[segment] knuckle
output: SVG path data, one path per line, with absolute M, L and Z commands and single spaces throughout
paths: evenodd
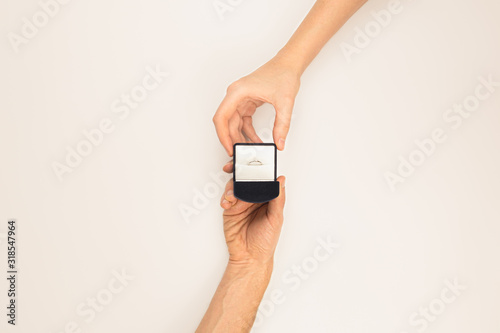
M 293 105 L 294 103 L 295 97 L 293 95 L 289 94 L 284 94 L 286 95 L 282 96 L 282 103 L 287 106 Z
M 226 91 L 227 93 L 231 93 L 235 88 L 235 83 L 232 83 L 227 87 Z
M 241 85 L 241 81 L 239 80 L 230 84 L 227 89 L 227 93 L 231 93 L 236 91 L 240 89 Z

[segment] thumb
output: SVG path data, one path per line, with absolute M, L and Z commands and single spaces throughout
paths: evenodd
M 272 216 L 276 217 L 280 220 L 282 220 L 285 201 L 285 180 L 286 180 L 284 176 L 281 176 L 277 179 L 280 183 L 280 192 L 278 197 L 270 201 L 268 205 L 268 209 L 267 213 Z
M 276 145 L 279 150 L 284 150 L 285 146 L 285 142 L 290 126 L 292 112 L 294 103 L 292 98 L 292 100 L 285 102 L 275 104 L 276 111 L 276 115 L 273 132 L 273 138 Z

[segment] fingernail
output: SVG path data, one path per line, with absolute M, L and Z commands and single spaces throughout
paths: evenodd
M 232 191 L 234 190 L 230 190 L 226 193 L 226 197 L 232 196 L 234 192 Z
M 285 147 L 285 140 L 280 138 L 278 143 L 279 143 L 280 148 L 282 151 Z
M 283 179 L 281 186 L 283 188 L 285 188 L 286 179 L 287 178 Z
M 230 203 L 229 202 L 229 200 L 228 202 L 225 198 L 222 202 L 222 204 Z

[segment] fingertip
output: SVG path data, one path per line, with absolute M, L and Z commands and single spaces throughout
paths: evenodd
M 230 202 L 225 199 L 223 199 L 220 205 L 221 205 L 222 208 L 226 210 L 230 208 L 233 205 Z
M 232 160 L 230 161 L 224 165 L 222 169 L 223 169 L 223 171 L 227 173 L 231 173 L 233 170 L 233 162 Z
M 273 137 L 276 144 L 279 150 L 284 150 L 285 146 L 285 142 L 290 128 L 290 116 L 285 113 L 277 111 L 273 131 Z M 291 110 L 290 113 L 291 115 Z
M 273 133 L 274 142 L 276 145 L 278 150 L 283 151 L 285 148 L 285 144 L 287 136 L 287 132 L 279 128 L 275 128 L 274 132 Z
M 285 148 L 285 139 L 281 138 L 279 138 L 277 144 L 276 143 L 278 150 L 283 151 Z
M 232 203 L 232 201 L 233 203 L 236 199 L 234 195 L 234 193 L 232 189 L 231 189 L 227 191 L 225 195 L 225 200 L 226 200 Z
M 277 179 L 280 183 L 280 190 L 278 199 L 284 197 L 285 193 L 286 176 L 281 176 Z
M 232 157 L 233 155 L 233 147 L 232 142 L 233 141 L 229 140 L 231 142 L 226 142 L 224 145 L 226 151 L 229 157 Z
M 283 190 L 285 187 L 286 181 L 286 177 L 284 176 L 279 176 L 277 180 L 280 182 L 280 186 Z

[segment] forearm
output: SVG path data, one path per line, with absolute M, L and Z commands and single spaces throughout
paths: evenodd
M 367 0 L 318 0 L 314 5 L 299 27 L 285 46 L 281 49 L 276 58 L 290 66 L 297 72 L 299 76 L 301 75 L 327 42 L 346 22 Z
M 259 306 L 270 279 L 272 271 L 272 264 L 257 264 L 249 266 L 240 266 L 229 264 L 206 312 L 196 332 L 200 333 L 209 332 L 249 332 L 253 324 Z

